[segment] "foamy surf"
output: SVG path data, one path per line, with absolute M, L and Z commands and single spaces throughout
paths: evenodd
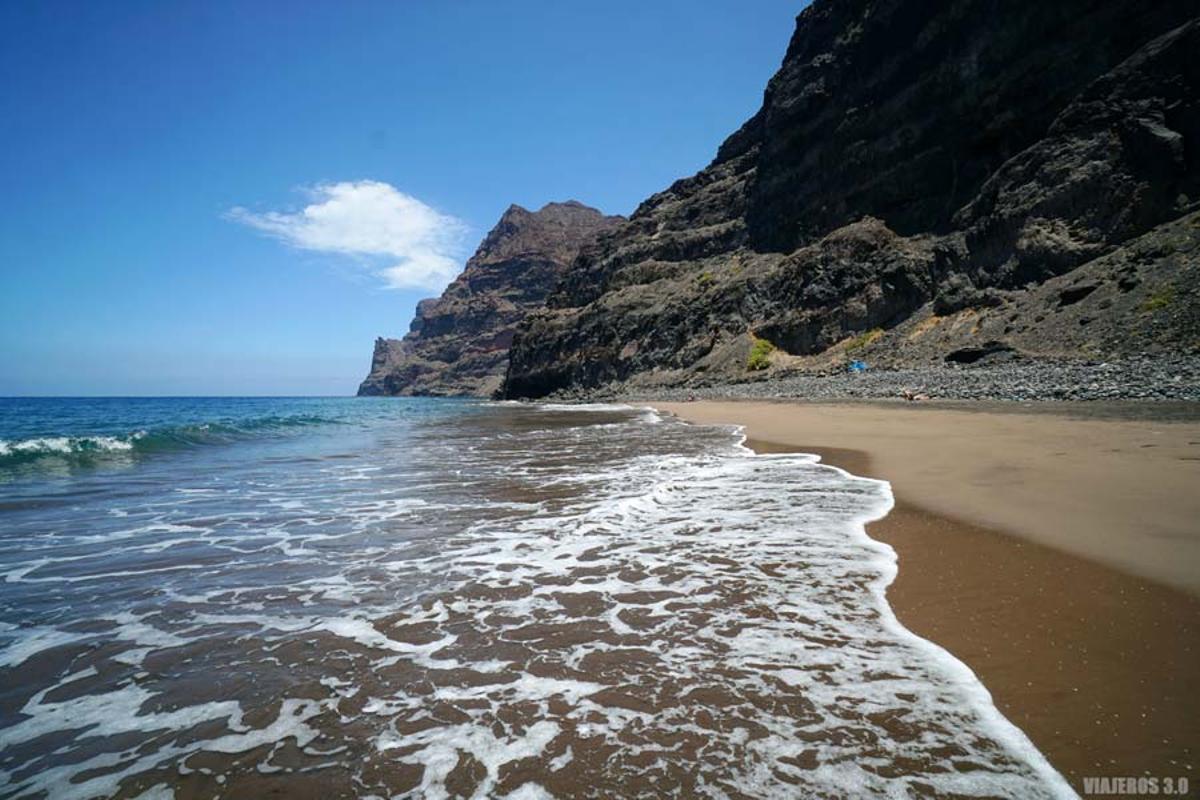
M 16 713 L 0 718 L 0 787 L 6 795 L 67 797 L 286 792 L 423 797 L 714 797 L 958 795 L 1023 798 L 1071 796 L 1071 791 L 1020 731 L 1004 719 L 969 668 L 898 624 L 883 595 L 896 572 L 895 553 L 863 530 L 893 504 L 888 484 L 852 476 L 803 455 L 754 455 L 735 429 L 698 428 L 638 407 L 451 406 L 401 430 L 383 421 L 350 452 L 315 444 L 300 454 L 279 443 L 227 473 L 201 471 L 131 503 L 126 489 L 37 514 L 24 510 L 7 518 L 14 536 L 3 549 L 5 620 L 0 678 L 18 687 Z M 126 514 L 93 514 L 89 503 Z
M 111 451 L 123 452 L 132 450 L 137 440 L 146 434 L 142 432 L 136 432 L 128 436 L 40 437 L 14 441 L 0 440 L 0 457 L 19 454 L 34 455 L 53 454 L 64 455 Z

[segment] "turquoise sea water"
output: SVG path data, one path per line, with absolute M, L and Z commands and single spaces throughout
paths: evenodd
M 418 420 L 460 412 L 466 405 L 460 401 L 339 398 L 196 398 L 0 398 L 0 478 L 8 480 L 21 475 L 68 474 L 91 468 L 117 468 L 143 463 L 149 455 L 191 451 L 193 457 L 209 445 L 241 445 L 236 452 L 241 460 L 254 459 L 255 448 L 271 447 L 306 436 L 306 444 L 357 430 L 402 428 Z
M 888 485 L 821 466 L 809 455 L 752 455 L 732 428 L 690 426 L 647 409 L 390 398 L 336 399 L 0 399 L 0 797 L 564 797 L 849 797 L 883 793 L 1018 797 L 1062 796 L 1070 791 L 1019 731 L 1002 718 L 973 674 L 949 654 L 903 630 L 882 595 L 896 570 L 894 553 L 865 535 L 862 524 L 891 507 Z

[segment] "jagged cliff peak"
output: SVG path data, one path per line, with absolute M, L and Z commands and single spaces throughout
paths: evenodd
M 574 258 L 584 240 L 589 239 L 597 230 L 608 226 L 619 218 L 606 216 L 601 212 L 576 200 L 569 200 L 562 202 L 548 202 L 535 212 L 516 204 L 510 205 L 481 243 L 478 249 L 465 266 L 468 271 L 474 266 L 515 257 L 524 254 L 535 254 L 549 257 L 558 262 L 568 262 Z
M 582 247 L 620 220 L 574 200 L 548 203 L 535 212 L 515 204 L 510 205 L 480 244 L 459 275 L 439 297 L 421 300 L 404 339 L 377 338 L 370 373 L 359 388 L 359 395 L 465 395 L 490 396 L 501 384 L 513 331 L 530 311 L 540 307 Z

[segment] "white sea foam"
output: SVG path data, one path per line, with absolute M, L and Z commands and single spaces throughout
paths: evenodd
M 22 664 L 31 657 L 45 650 L 89 639 L 89 634 L 62 630 L 46 627 L 35 627 L 21 630 L 19 636 L 14 637 L 13 641 L 0 652 L 0 667 L 15 667 Z
M 504 796 L 506 800 L 552 800 L 553 795 L 538 784 L 530 782 L 522 785 L 512 792 Z
M 557 403 L 548 402 L 536 404 L 532 407 L 540 411 L 569 411 L 573 412 L 580 411 L 600 412 L 625 411 L 633 409 L 635 407 L 621 403 Z
M 451 606 L 475 620 L 477 630 L 493 630 L 496 618 L 511 620 L 492 634 L 502 640 L 534 622 L 550 625 L 571 620 L 554 598 L 585 594 L 603 595 L 606 607 L 599 617 L 623 645 L 639 637 L 624 613 L 694 608 L 709 620 L 683 634 L 667 623 L 646 641 L 673 680 L 704 690 L 714 670 L 738 672 L 730 690 L 768 695 L 779 687 L 799 687 L 814 719 L 797 729 L 793 716 L 758 712 L 751 717 L 760 734 L 738 726 L 711 753 L 718 758 L 742 751 L 732 784 L 750 795 L 775 794 L 780 772 L 810 790 L 850 794 L 902 791 L 907 779 L 933 785 L 939 791 L 1012 797 L 1071 796 L 1071 790 L 1024 735 L 995 709 L 986 690 L 968 668 L 944 650 L 902 628 L 887 605 L 884 592 L 897 570 L 892 548 L 867 537 L 863 524 L 886 513 L 892 503 L 889 486 L 818 465 L 815 456 L 755 455 L 741 446 L 731 455 L 630 460 L 605 476 L 613 495 L 585 510 L 565 516 L 536 516 L 499 527 L 477 526 L 476 541 L 454 554 L 453 567 L 498 590 L 525 587 L 517 597 Z M 712 735 L 694 724 L 683 706 L 644 712 L 592 700 L 604 685 L 581 685 L 573 691 L 525 678 L 501 684 L 437 690 L 436 699 L 454 702 L 488 700 L 493 712 L 469 713 L 483 721 L 501 707 L 523 702 L 542 704 L 555 695 L 572 705 L 578 735 L 606 737 L 628 754 L 645 749 L 629 742 L 628 731 L 641 728 Z M 457 726 L 423 730 L 419 737 L 426 796 L 439 797 L 445 767 L 458 762 L 447 747 L 481 758 L 469 729 Z M 896 756 L 918 762 L 943 748 L 960 753 L 962 762 L 987 767 L 968 773 L 934 771 L 884 780 L 879 774 Z M 726 603 L 722 578 L 750 583 L 767 618 L 747 620 L 747 609 Z M 847 714 L 887 745 L 879 754 L 837 740 Z M 615 649 L 610 643 L 592 640 L 555 653 L 565 668 L 578 669 L 588 656 Z M 903 718 L 905 726 L 924 731 L 916 738 L 895 737 L 871 716 Z M 402 717 L 407 702 L 399 696 L 375 708 Z M 789 763 L 815 751 L 819 767 L 800 770 Z M 410 739 L 385 736 L 384 750 L 411 744 Z M 771 579 L 761 579 L 752 569 L 755 564 L 771 565 Z M 473 734 L 491 742 L 486 726 L 475 726 Z
M 416 751 L 399 759 L 406 763 L 418 764 L 424 767 L 420 791 L 427 800 L 442 800 L 451 796 L 445 786 L 447 776 L 458 763 L 462 753 L 468 753 L 486 769 L 486 776 L 476 789 L 474 796 L 484 798 L 490 795 L 497 781 L 500 768 L 508 763 L 540 755 L 559 730 L 559 725 L 549 721 L 541 721 L 532 725 L 521 736 L 499 737 L 486 728 L 468 725 L 432 729 L 402 736 L 391 735 L 378 745 L 381 751 L 405 747 L 416 747 Z
M 125 776 L 141 773 L 169 761 L 180 761 L 180 774 L 187 774 L 190 770 L 182 765 L 188 756 L 199 753 L 241 754 L 261 746 L 293 740 L 302 748 L 318 735 L 308 722 L 328 708 L 328 703 L 302 699 L 283 699 L 277 718 L 262 728 L 248 729 L 241 722 L 241 710 L 237 703 L 224 702 L 195 705 L 171 712 L 137 713 L 153 695 L 135 686 L 128 686 L 116 691 L 100 695 L 88 695 L 61 703 L 44 703 L 42 692 L 21 710 L 31 718 L 14 727 L 0 731 L 0 749 L 54 730 L 84 731 L 89 736 L 109 736 L 125 732 L 185 731 L 210 720 L 227 718 L 231 727 L 242 731 L 183 744 L 170 744 L 135 757 L 130 753 L 102 753 L 79 763 L 42 770 L 25 781 L 4 780 L 0 786 L 10 788 L 19 796 L 43 792 L 56 799 L 81 800 L 114 795 Z M 170 789 L 156 787 L 146 797 L 172 797 Z M 101 772 L 84 780 L 79 780 L 78 775 Z M 114 766 L 123 766 L 120 770 L 110 771 Z
M 90 452 L 123 452 L 132 450 L 137 439 L 144 437 L 144 432 L 139 432 L 127 437 L 109 436 L 55 437 L 38 437 L 20 440 L 0 440 L 0 456 L 7 456 L 16 454 L 31 455 L 66 455 Z
M 215 718 L 240 719 L 241 710 L 237 703 L 222 702 L 191 706 L 175 711 L 139 714 L 139 710 L 153 696 L 152 692 L 133 684 L 100 694 L 88 694 L 57 702 L 46 700 L 46 696 L 52 689 L 82 678 L 78 676 L 69 676 L 50 689 L 39 692 L 19 710 L 27 719 L 0 731 L 0 748 L 19 742 L 29 741 L 52 732 L 75 729 L 85 731 L 90 736 L 111 736 L 131 731 L 166 730 L 186 729 L 206 720 Z
M 896 571 L 896 553 L 865 535 L 864 524 L 892 507 L 890 487 L 817 464 L 814 456 L 752 454 L 736 429 L 691 428 L 649 409 L 607 404 L 498 406 L 502 424 L 469 429 L 469 439 L 438 431 L 425 448 L 365 467 L 319 464 L 308 473 L 220 475 L 126 507 L 130 516 L 74 531 L 65 511 L 62 535 L 29 535 L 2 577 L 17 592 L 85 592 L 101 605 L 106 591 L 139 597 L 115 611 L 94 610 L 73 627 L 0 625 L 0 667 L 18 667 L 39 653 L 74 647 L 69 674 L 39 676 L 13 724 L 0 730 L 0 751 L 56 732 L 66 744 L 2 787 L 8 792 L 76 797 L 114 794 L 127 777 L 151 770 L 200 771 L 220 783 L 246 769 L 260 776 L 334 768 L 366 781 L 364 764 L 422 766 L 416 787 L 375 786 L 374 793 L 446 798 L 454 771 L 469 762 L 476 797 L 544 798 L 573 775 L 592 775 L 615 794 L 673 793 L 681 797 L 906 794 L 927 786 L 936 793 L 1025 798 L 1069 796 L 1071 791 L 1022 733 L 1001 716 L 974 674 L 947 652 L 903 629 L 883 596 Z M 511 767 L 539 763 L 539 778 L 515 782 Z M 173 694 L 178 676 L 198 694 Z

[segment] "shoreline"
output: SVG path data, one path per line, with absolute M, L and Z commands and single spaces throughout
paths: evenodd
M 1077 524 L 1053 537 L 1014 527 L 1026 514 L 998 515 L 976 491 L 958 492 L 954 475 L 940 471 L 942 503 L 930 502 L 930 484 L 903 480 L 902 466 L 921 471 L 922 463 L 970 460 L 971 450 L 935 448 L 937 437 L 915 445 L 913 432 L 945 426 L 965 427 L 983 444 L 998 436 L 1012 440 L 1009 447 L 975 449 L 973 459 L 997 477 L 984 483 L 995 495 L 989 502 L 1005 505 L 1015 484 L 1009 470 L 1039 472 L 1035 463 L 1022 463 L 1014 450 L 1033 449 L 1026 459 L 1048 458 L 1061 444 L 1055 436 L 1044 437 L 1046 423 L 1089 438 L 1089 449 L 1105 450 L 1150 426 L 1170 425 L 1185 449 L 1200 441 L 1200 423 L 1137 420 L 1118 413 L 1115 420 L 1083 410 L 1061 409 L 1054 416 L 1017 409 L 959 408 L 873 404 L 828 404 L 699 401 L 692 403 L 652 403 L 657 408 L 696 423 L 742 425 L 755 452 L 799 451 L 818 454 L 826 464 L 892 483 L 896 505 L 887 516 L 866 526 L 869 535 L 894 547 L 900 569 L 886 596 L 899 620 L 914 633 L 945 648 L 975 672 L 1003 714 L 1025 732 L 1058 771 L 1082 794 L 1084 776 L 1197 777 L 1195 748 L 1200 739 L 1200 699 L 1191 687 L 1200 677 L 1200 591 L 1180 569 L 1161 569 L 1169 561 L 1161 551 L 1130 560 L 1128 547 L 1119 549 L 1120 559 L 1092 559 L 1096 541 L 1119 540 L 1125 515 L 1108 516 L 1108 530 L 1090 535 Z M 1088 486 L 1077 479 L 1074 493 L 1057 491 L 1058 483 L 1032 488 L 1055 520 L 1074 511 Z M 1155 507 L 1152 522 L 1186 526 L 1193 493 L 1179 497 L 1184 509 Z M 1145 454 L 1116 471 L 1137 486 L 1158 474 L 1144 469 Z M 1102 507 L 1122 504 L 1125 493 L 1093 498 Z M 1160 537 L 1125 534 L 1143 549 Z M 908 462 L 895 463 L 895 449 L 904 450 Z M 1002 527 L 987 522 L 996 517 L 1011 523 Z M 1153 457 L 1160 468 L 1166 463 L 1161 452 Z
M 693 423 L 742 425 L 749 440 L 782 444 L 804 452 L 859 451 L 870 455 L 870 476 L 889 480 L 897 497 L 929 511 L 1036 542 L 1181 591 L 1200 599 L 1200 468 L 1200 405 L 1063 403 L 1047 407 L 997 403 L 814 402 L 744 400 L 679 402 L 645 401 Z

